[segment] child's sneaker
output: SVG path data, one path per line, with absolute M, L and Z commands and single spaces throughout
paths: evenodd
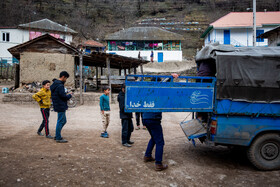
M 38 135 L 40 136 L 44 136 L 41 132 L 37 132 Z
M 109 138 L 109 135 L 105 130 L 103 138 L 104 137 L 105 138 Z

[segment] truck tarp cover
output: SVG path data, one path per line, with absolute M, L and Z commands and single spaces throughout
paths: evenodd
M 217 76 L 217 99 L 230 99 L 236 101 L 258 102 L 267 103 L 280 103 L 280 47 L 236 47 L 221 45 L 214 45 L 205 46 L 196 56 L 196 62 L 198 63 L 202 61 L 210 61 L 214 59 L 216 62 Z

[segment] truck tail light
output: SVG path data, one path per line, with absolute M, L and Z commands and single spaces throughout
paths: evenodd
M 211 134 L 215 135 L 217 130 L 217 121 L 216 120 L 212 120 L 210 127 L 210 130 Z

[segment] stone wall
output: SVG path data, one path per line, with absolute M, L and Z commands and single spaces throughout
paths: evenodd
M 10 93 L 8 94 L 4 94 L 4 96 L 2 100 L 3 103 L 22 104 L 34 104 L 34 105 L 38 103 L 32 98 L 33 93 Z M 83 93 L 84 105 L 99 105 L 99 100 L 100 96 L 104 93 Z M 112 103 L 118 103 L 117 100 L 117 95 L 119 94 L 113 94 L 112 97 Z M 79 95 L 78 93 L 74 93 L 76 94 L 74 95 L 78 102 L 79 105 Z
M 20 67 L 20 84 L 24 83 L 41 82 L 44 80 L 50 80 L 50 81 L 54 78 L 58 78 L 61 71 L 66 71 L 68 72 L 70 76 L 65 84 L 69 86 L 74 86 L 74 58 L 71 54 L 49 53 L 27 52 L 23 52 L 22 54 L 21 52 Z

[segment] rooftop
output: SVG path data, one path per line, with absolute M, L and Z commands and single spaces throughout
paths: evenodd
M 64 46 L 69 49 L 73 52 L 77 54 L 80 52 L 74 47 L 48 34 L 46 34 L 41 36 L 40 36 L 36 38 L 23 43 L 10 48 L 8 50 L 13 56 L 19 60 L 20 58 L 20 53 L 25 49 L 32 44 L 44 39 L 47 39 L 52 40 Z M 41 47 L 44 48 L 44 46 Z
M 84 46 L 95 47 L 104 47 L 104 45 L 103 44 L 93 40 L 88 40 L 84 42 L 83 43 L 82 45 Z
M 105 37 L 105 40 L 125 40 L 129 41 L 134 40 L 170 40 L 184 40 L 184 38 L 182 35 L 175 33 L 156 27 L 133 27 L 126 29 L 110 34 Z
M 30 28 L 43 30 L 50 31 L 56 31 L 60 32 L 65 33 L 77 34 L 77 32 L 67 27 L 52 21 L 48 19 L 44 19 L 40 20 L 24 24 L 21 24 L 17 27 L 21 28 L 28 29 Z
M 149 61 L 136 58 L 127 57 L 114 54 L 103 53 L 99 52 L 92 52 L 91 54 L 83 55 L 83 65 L 87 66 L 106 67 L 107 67 L 106 59 L 108 58 L 110 61 L 110 67 L 116 69 L 126 69 L 138 67 L 140 65 L 146 64 L 150 62 Z M 8 50 L 13 56 L 19 60 L 20 60 L 20 54 L 30 46 L 35 43 L 40 43 L 41 47 L 42 52 L 45 46 L 49 46 L 47 41 L 54 41 L 67 48 L 71 51 L 78 61 L 79 56 L 78 58 L 79 50 L 74 47 L 48 34 L 46 34 L 26 42 L 10 48 Z M 64 53 L 64 51 L 61 52 Z
M 203 38 L 214 28 L 252 28 L 253 26 L 253 12 L 231 12 L 226 15 L 220 18 L 214 22 L 209 25 L 209 26 L 200 37 Z M 267 25 L 273 25 L 277 26 L 280 25 L 280 11 L 275 11 L 277 12 L 256 12 L 256 25 L 257 27 L 261 27 Z
M 230 13 L 222 17 L 209 25 L 212 26 L 215 28 L 232 27 L 252 27 L 253 25 L 253 12 L 230 12 Z M 280 25 L 280 11 L 276 11 L 278 12 L 256 12 L 256 24 L 257 28 L 258 26 L 260 27 L 264 25 Z

